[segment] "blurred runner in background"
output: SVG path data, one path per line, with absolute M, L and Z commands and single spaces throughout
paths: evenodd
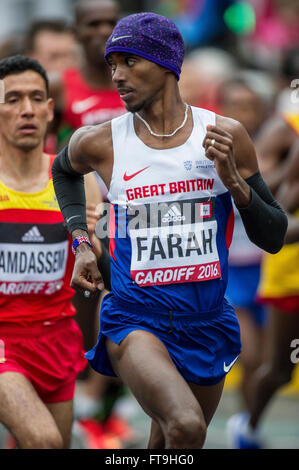
M 265 447 L 266 442 L 260 431 L 262 417 L 274 394 L 284 385 L 288 384 L 291 380 L 295 365 L 291 357 L 293 340 L 299 338 L 299 265 L 298 260 L 299 246 L 298 237 L 295 232 L 291 239 L 288 232 L 286 239 L 290 244 L 284 246 L 278 254 L 273 255 L 265 254 L 262 264 L 261 279 L 258 291 L 258 299 L 268 307 L 269 323 L 267 330 L 267 339 L 269 348 L 266 359 L 256 371 L 251 380 L 248 391 L 249 399 L 249 413 L 241 413 L 231 417 L 228 424 L 228 428 L 230 439 L 230 445 L 235 448 L 242 448 L 255 449 Z M 275 148 L 271 139 L 268 142 L 268 148 L 273 150 L 272 159 L 270 151 L 268 156 L 268 177 L 276 191 L 276 197 L 287 212 L 298 219 L 299 213 L 299 194 L 298 190 L 299 174 L 299 138 L 295 136 L 299 134 L 299 115 L 293 115 L 289 124 L 281 120 L 272 121 L 266 129 L 275 141 L 280 152 Z M 279 141 L 274 129 L 281 129 L 281 141 Z M 289 142 L 289 153 L 285 154 Z
M 241 399 L 241 408 L 247 410 L 249 406 L 249 392 L 248 385 L 252 375 L 263 359 L 265 334 L 265 325 L 266 317 L 264 307 L 258 304 L 255 297 L 260 277 L 260 267 L 263 251 L 249 240 L 243 225 L 239 212 L 234 205 L 235 224 L 232 242 L 229 253 L 229 273 L 226 294 L 236 311 L 240 325 L 242 345 L 242 352 L 239 359 L 242 366 L 242 376 L 240 385 Z M 245 80 L 236 78 L 223 83 L 219 96 L 221 114 L 241 122 L 254 142 L 265 116 L 265 104 L 260 95 L 251 88 Z
M 48 74 L 62 72 L 66 69 L 73 68 L 78 66 L 80 56 L 79 53 L 79 47 L 75 37 L 73 29 L 63 20 L 46 19 L 34 21 L 30 26 L 26 34 L 25 41 L 25 54 L 30 57 L 40 62 Z

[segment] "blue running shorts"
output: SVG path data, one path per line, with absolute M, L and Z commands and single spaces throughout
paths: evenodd
M 143 304 L 125 302 L 115 297 L 114 293 L 109 293 L 103 298 L 100 315 L 100 331 L 97 344 L 85 354 L 92 368 L 103 375 L 116 376 L 112 368 L 105 346 L 106 337 L 118 345 L 130 333 L 135 330 L 143 330 L 154 334 L 166 347 L 176 367 L 185 380 L 200 385 L 214 385 L 221 381 L 237 359 L 241 349 L 239 324 L 235 312 L 225 299 L 221 308 L 208 312 L 202 312 L 197 315 L 193 313 L 150 308 L 146 308 Z
M 243 266 L 229 265 L 228 276 L 228 282 L 226 292 L 226 297 L 233 306 L 235 308 L 244 308 L 248 310 L 257 326 L 261 327 L 265 325 L 266 321 L 266 310 L 262 305 L 257 303 L 255 299 L 260 277 L 260 265 L 253 265 Z

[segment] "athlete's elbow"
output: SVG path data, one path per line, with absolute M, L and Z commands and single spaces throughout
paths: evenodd
M 274 241 L 271 239 L 262 240 L 251 237 L 250 240 L 253 243 L 265 252 L 271 254 L 275 254 L 279 252 L 283 246 L 284 242 L 284 241 L 280 242 L 276 241 Z
M 285 239 L 287 234 L 288 226 L 288 218 L 286 213 L 284 212 L 282 212 L 281 217 L 281 221 L 280 228 L 281 232 L 280 239 L 280 243 L 278 248 L 276 252 L 280 251 L 283 246 L 285 243 Z
M 271 254 L 277 254 L 282 248 L 284 244 L 284 239 L 282 242 L 278 243 L 270 243 L 267 249 L 264 250 Z
M 281 211 L 279 215 L 275 221 L 269 220 L 268 226 L 263 220 L 263 223 L 259 230 L 257 226 L 255 230 L 247 231 L 247 234 L 251 242 L 256 245 L 264 251 L 270 254 L 275 254 L 279 252 L 282 248 L 285 243 L 285 239 L 287 231 L 288 225 L 288 220 L 284 212 Z
M 275 228 L 273 228 L 270 232 L 270 237 L 267 246 L 268 247 L 264 250 L 271 254 L 275 254 L 279 252 L 282 248 L 285 243 L 285 239 L 287 231 L 288 225 L 288 221 L 287 217 L 285 213 L 281 212 L 280 217 Z

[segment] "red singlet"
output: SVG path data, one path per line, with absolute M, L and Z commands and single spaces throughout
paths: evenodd
M 84 80 L 78 69 L 69 69 L 64 72 L 62 78 L 65 100 L 64 112 L 63 117 L 63 122 L 67 124 L 73 129 L 77 129 L 83 126 L 99 124 L 112 119 L 126 112 L 126 110 L 118 92 L 114 88 L 108 89 L 98 89 L 90 87 Z
M 50 160 L 49 180 L 45 189 L 37 193 L 26 193 L 13 190 L 7 187 L 0 181 L 0 322 L 13 322 L 27 324 L 31 322 L 39 322 L 47 320 L 57 320 L 75 315 L 75 310 L 71 303 L 74 292 L 70 285 L 74 262 L 74 257 L 71 251 L 71 238 L 68 232 L 58 205 L 54 190 L 51 173 L 52 163 L 55 157 L 51 155 Z

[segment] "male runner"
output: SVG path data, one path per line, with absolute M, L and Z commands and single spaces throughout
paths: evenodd
M 264 356 L 264 341 L 266 318 L 264 307 L 256 302 L 256 294 L 260 277 L 260 267 L 263 251 L 249 240 L 245 231 L 239 212 L 234 205 L 234 232 L 229 254 L 229 264 L 228 281 L 226 296 L 235 309 L 240 326 L 241 333 L 242 351 L 238 362 L 241 363 L 242 371 L 240 383 L 241 409 L 248 409 L 250 397 L 249 383 L 252 375 L 261 362 Z M 243 125 L 254 143 L 265 114 L 263 101 L 256 91 L 244 79 L 234 78 L 223 83 L 220 89 L 219 98 L 219 105 L 222 115 L 235 119 Z
M 78 64 L 79 56 L 79 48 L 72 28 L 63 20 L 58 20 L 51 19 L 47 20 L 37 20 L 31 23 L 25 37 L 25 55 L 35 59 L 42 65 L 48 74 L 55 72 L 62 72 L 66 69 L 72 68 Z
M 0 165 L 0 339 L 1 346 L 0 371 L 0 420 L 11 433 L 20 448 L 67 448 L 70 444 L 74 388 L 77 375 L 86 365 L 83 353 L 83 341 L 81 331 L 74 320 L 75 310 L 71 303 L 74 292 L 70 285 L 74 259 L 71 249 L 71 241 L 55 196 L 51 172 L 54 156 L 43 153 L 44 138 L 47 126 L 53 115 L 53 100 L 48 98 L 48 80 L 45 71 L 37 61 L 21 56 L 15 56 L 0 61 L 0 79 L 4 81 L 5 102 L 0 105 L 0 136 L 1 140 Z
M 295 142 L 299 132 L 299 113 L 294 112 L 290 113 L 285 113 L 273 116 L 266 121 L 263 125 L 256 141 L 256 150 L 261 173 L 273 194 L 275 194 L 288 169 L 287 157 L 292 146 Z
M 25 46 L 24 55 L 32 58 L 38 61 L 45 69 L 49 77 L 63 74 L 64 70 L 72 69 L 78 65 L 80 58 L 80 50 L 73 29 L 63 20 L 50 19 L 48 20 L 35 20 L 29 27 L 24 39 Z M 56 153 L 59 139 L 60 137 L 58 133 L 62 112 L 55 104 L 54 113 L 54 118 L 49 126 L 45 142 L 45 151 L 49 153 Z M 52 89 L 50 95 L 53 97 Z
M 74 28 L 75 34 L 82 51 L 79 67 L 68 68 L 61 74 L 57 74 L 50 77 L 50 89 L 55 101 L 55 112 L 60 115 L 63 133 L 60 137 L 66 141 L 70 136 L 72 132 L 82 126 L 102 123 L 122 114 L 126 111 L 119 95 L 112 84 L 110 70 L 104 59 L 105 44 L 113 29 L 119 17 L 119 9 L 115 0 L 78 0 L 75 9 L 75 21 Z M 102 183 L 102 192 L 104 197 L 107 192 Z
M 298 190 L 299 174 L 299 136 L 290 149 L 284 176 L 277 192 L 277 199 L 292 218 L 292 222 L 286 236 L 287 245 L 283 246 L 280 252 L 274 255 L 267 254 L 262 262 L 261 279 L 258 291 L 260 300 L 267 304 L 269 316 L 268 333 L 269 353 L 261 365 L 252 376 L 249 386 L 249 394 L 250 398 L 248 413 L 241 413 L 232 416 L 227 424 L 230 438 L 230 445 L 235 448 L 256 449 L 265 447 L 265 440 L 260 430 L 263 417 L 267 407 L 277 391 L 291 381 L 296 362 L 291 359 L 293 341 L 299 338 L 299 266 L 298 262 L 299 238 L 298 225 L 299 219 L 299 194 Z
M 115 236 L 110 244 L 112 292 L 104 296 L 100 316 L 100 331 L 98 343 L 87 355 L 92 366 L 100 373 L 119 376 L 130 388 L 145 411 L 153 419 L 149 448 L 201 448 L 205 442 L 206 430 L 220 399 L 226 374 L 237 359 L 240 352 L 239 326 L 234 311 L 224 298 L 227 276 L 227 256 L 233 227 L 231 195 L 240 211 L 249 238 L 263 249 L 273 252 L 280 251 L 287 226 L 287 218 L 270 193 L 260 176 L 253 146 L 245 130 L 239 123 L 199 108 L 191 108 L 182 101 L 177 86 L 184 54 L 184 41 L 174 23 L 165 17 L 150 13 L 129 15 L 119 22 L 107 42 L 105 56 L 111 67 L 113 80 L 130 113 L 98 126 L 83 128 L 74 134 L 68 147 L 61 152 L 53 167 L 54 185 L 57 197 L 72 236 L 76 256 L 72 285 L 80 290 L 96 291 L 101 278 L 87 235 L 84 212 L 84 188 L 82 184 L 82 174 L 95 170 L 101 175 L 109 188 L 109 199 L 114 206 Z M 109 225 L 113 229 L 113 216 Z

